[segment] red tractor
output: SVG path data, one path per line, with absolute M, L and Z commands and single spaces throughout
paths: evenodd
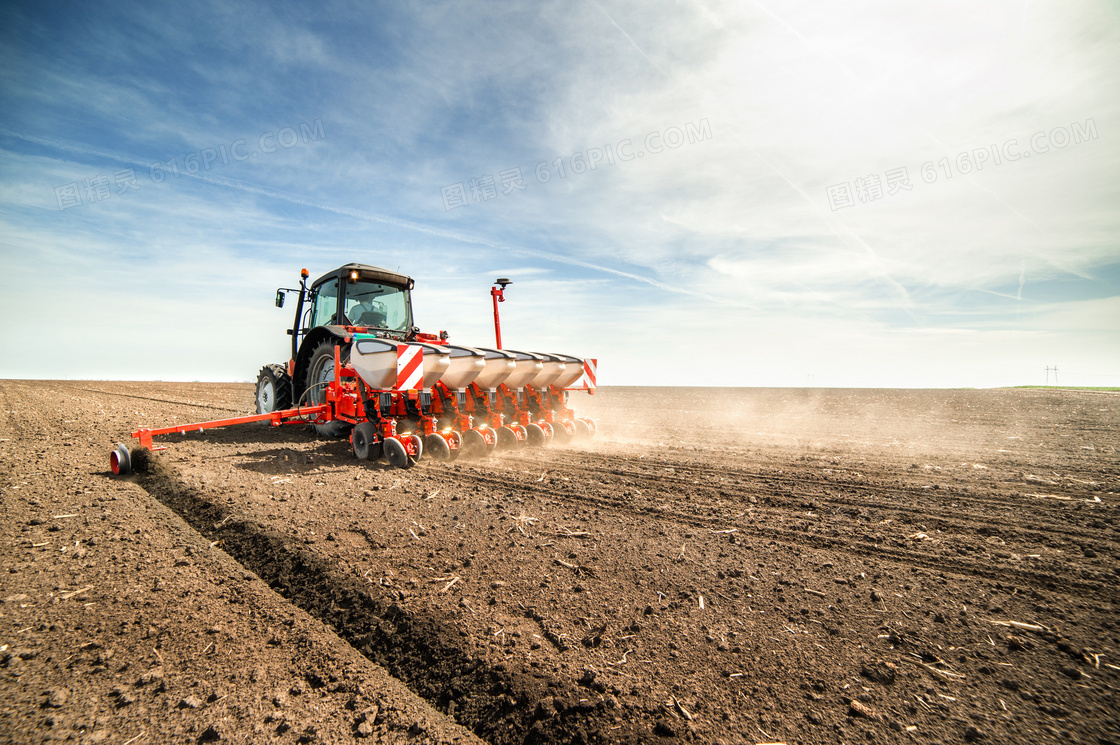
M 292 329 L 292 354 L 287 364 L 268 364 L 261 369 L 256 386 L 256 415 L 156 429 L 141 428 L 131 435 L 151 450 L 153 437 L 263 420 L 275 425 L 309 423 L 321 436 L 340 437 L 349 433 L 353 453 L 360 459 L 387 458 L 391 464 L 404 468 L 412 467 L 424 452 L 440 460 L 483 455 L 498 449 L 538 446 L 594 435 L 595 421 L 578 417 L 567 406 L 568 392 L 583 377 L 582 391 L 595 392 L 596 359 L 502 350 L 498 306 L 510 281 L 502 278 L 492 290 L 497 348 L 476 348 L 449 344 L 445 330 L 436 335 L 421 333 L 414 324 L 410 293 L 414 285 L 412 278 L 382 268 L 350 263 L 320 277 L 308 287 L 308 271 L 302 269 L 300 287 L 277 289 L 275 305 L 282 308 L 288 292 L 298 293 Z M 129 448 L 120 443 L 110 455 L 113 473 L 127 473 L 132 467 Z

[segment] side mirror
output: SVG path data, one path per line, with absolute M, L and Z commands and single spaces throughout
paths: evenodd
M 282 290 L 277 290 L 275 301 L 275 306 L 281 309 L 284 305 L 286 293 Z

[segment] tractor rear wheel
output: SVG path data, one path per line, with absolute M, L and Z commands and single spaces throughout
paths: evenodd
M 337 341 L 332 339 L 321 342 L 311 356 L 306 380 L 307 388 L 302 399 L 308 404 L 317 405 L 324 403 L 326 399 L 326 388 L 334 379 L 334 349 Z M 345 435 L 352 425 L 344 421 L 335 420 L 325 423 L 312 425 L 318 434 L 327 437 L 339 437 Z M 348 344 L 340 344 L 340 364 L 344 365 L 348 363 L 350 350 Z
M 291 379 L 283 365 L 279 364 L 267 364 L 260 370 L 256 386 L 256 414 L 265 414 L 291 408 Z M 267 421 L 261 423 L 268 425 Z

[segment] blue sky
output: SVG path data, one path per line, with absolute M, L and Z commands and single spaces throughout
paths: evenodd
M 1042 383 L 1046 366 L 1058 366 L 1063 385 L 1120 385 L 1120 11 L 1114 2 L 755 3 L 675 2 L 243 4 L 7 3 L 0 12 L 0 309 L 3 377 L 251 381 L 262 363 L 285 360 L 290 310 L 272 307 L 273 290 L 354 260 L 411 274 L 417 323 L 467 345 L 493 343 L 488 287 L 497 275 L 513 278 L 502 312 L 506 346 L 597 357 L 603 384 L 941 387 Z

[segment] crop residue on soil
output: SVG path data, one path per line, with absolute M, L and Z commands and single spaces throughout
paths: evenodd
M 247 649 L 264 671 L 315 666 L 321 689 L 301 677 L 307 695 L 285 694 L 282 732 L 266 683 L 175 689 L 170 706 L 191 736 L 249 740 L 257 729 L 277 738 L 343 741 L 375 734 L 415 739 L 462 736 L 427 717 L 416 729 L 402 717 L 352 655 L 357 649 L 446 715 L 490 742 L 845 742 L 880 741 L 1098 742 L 1116 738 L 1118 553 L 1116 396 L 1074 392 L 679 389 L 602 389 L 594 398 L 573 394 L 572 407 L 599 420 L 601 436 L 587 446 L 509 453 L 479 461 L 421 465 L 407 472 L 355 462 L 343 440 L 319 440 L 302 428 L 243 427 L 168 438 L 150 473 L 115 481 L 105 475 L 108 447 L 137 425 L 213 418 L 215 408 L 243 411 L 253 404 L 250 386 L 4 382 L 6 561 L 0 629 L 8 650 L 33 650 L 31 659 L 6 653 L 0 728 L 16 720 L 43 738 L 85 730 L 136 734 L 133 704 L 165 706 L 135 683 L 137 669 L 158 662 L 147 637 L 121 634 L 98 616 L 107 608 L 136 628 L 147 625 L 152 587 L 173 577 L 181 597 L 215 595 L 205 608 L 244 628 Z M 212 562 L 179 552 L 185 564 L 137 561 L 119 537 L 167 531 L 167 506 L 187 522 L 174 542 L 233 559 L 285 598 L 301 624 L 317 623 L 324 640 L 305 646 L 281 641 L 266 609 Z M 160 655 L 196 660 L 215 624 L 201 615 L 164 621 Z M 102 647 L 122 646 L 127 665 L 106 660 L 75 670 L 67 645 L 87 636 Z M 125 564 L 137 588 L 125 608 L 99 582 Z M 226 643 L 222 656 L 204 656 L 212 680 L 234 679 L 244 665 Z M 84 515 L 64 537 L 86 553 L 64 557 L 52 517 L 56 508 Z M 88 611 L 62 595 L 87 585 Z M 209 726 L 203 715 L 224 706 L 223 717 Z

